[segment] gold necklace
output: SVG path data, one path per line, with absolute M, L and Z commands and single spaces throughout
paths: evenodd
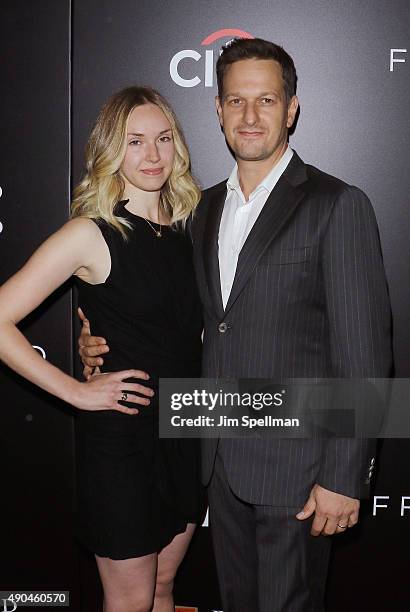
M 161 238 L 162 236 L 162 230 L 161 232 L 162 227 L 161 224 L 159 224 L 160 228 L 160 230 L 155 229 L 148 219 L 144 218 L 144 219 L 148 224 L 150 226 L 154 233 L 157 238 Z
M 160 221 L 160 213 L 159 215 L 160 208 L 160 204 L 158 201 L 158 224 L 160 229 L 159 230 L 155 229 L 151 223 L 147 218 L 143 217 L 145 221 L 146 221 L 153 231 L 155 235 L 157 238 L 161 238 L 162 236 L 162 227 Z

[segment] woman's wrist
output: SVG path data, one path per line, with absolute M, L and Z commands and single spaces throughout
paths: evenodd
M 69 379 L 63 388 L 63 393 L 61 399 L 70 404 L 74 406 L 78 407 L 83 391 L 83 384 L 70 376 Z

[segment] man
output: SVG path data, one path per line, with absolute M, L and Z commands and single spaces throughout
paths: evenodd
M 360 190 L 305 164 L 288 145 L 288 133 L 297 115 L 296 73 L 292 59 L 281 47 L 260 39 L 239 39 L 225 46 L 217 64 L 218 94 L 215 105 L 224 135 L 237 163 L 229 179 L 205 191 L 192 223 L 195 266 L 204 310 L 203 375 L 207 377 L 266 378 L 278 381 L 288 378 L 343 378 L 390 377 L 391 365 L 390 308 L 375 218 L 370 202 Z M 374 467 L 373 445 L 363 440 L 346 438 L 310 439 L 237 438 L 203 441 L 203 476 L 209 487 L 210 517 L 224 612 L 293 612 L 322 610 L 330 544 L 329 534 L 342 533 L 357 523 L 361 496 L 366 495 Z M 94 366 L 91 356 L 101 351 L 83 347 L 82 354 Z M 93 345 L 85 330 L 80 345 Z

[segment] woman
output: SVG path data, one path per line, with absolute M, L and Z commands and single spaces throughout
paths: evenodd
M 0 288 L 0 358 L 22 376 L 79 409 L 76 431 L 79 511 L 76 532 L 83 545 L 94 552 L 103 586 L 105 612 L 165 611 L 173 610 L 172 588 L 174 575 L 185 553 L 199 517 L 200 493 L 197 448 L 193 441 L 158 440 L 158 377 L 199 377 L 202 320 L 195 284 L 189 240 L 182 229 L 199 200 L 199 190 L 189 171 L 189 156 L 177 119 L 166 101 L 151 88 L 130 87 L 114 95 L 102 109 L 87 145 L 86 175 L 74 192 L 71 220 L 39 247 L 22 269 Z M 95 333 L 111 338 L 103 375 L 92 376 L 86 383 L 76 381 L 40 357 L 15 325 L 73 274 L 79 289 L 79 303 L 93 322 Z

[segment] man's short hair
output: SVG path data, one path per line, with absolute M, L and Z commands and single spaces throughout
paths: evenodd
M 269 59 L 278 62 L 282 70 L 282 76 L 284 83 L 284 88 L 287 104 L 296 93 L 297 76 L 293 60 L 287 52 L 280 46 L 268 41 L 258 38 L 249 39 L 235 38 L 222 47 L 222 52 L 217 62 L 216 68 L 218 89 L 218 96 L 222 101 L 224 92 L 224 78 L 226 73 L 227 67 L 236 62 L 247 59 Z

